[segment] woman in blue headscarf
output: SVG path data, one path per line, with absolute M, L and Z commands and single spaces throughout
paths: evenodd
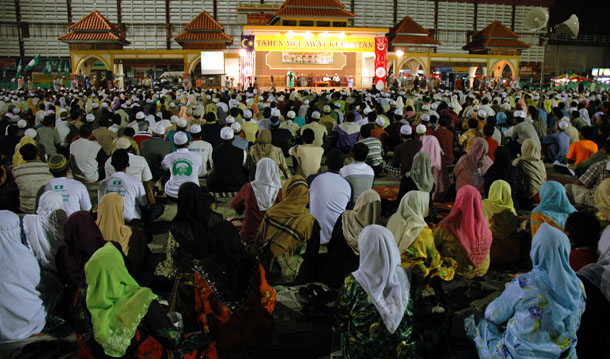
M 566 235 L 558 229 L 543 223 L 534 237 L 530 253 L 533 269 L 528 273 L 517 275 L 506 288 L 502 294 L 487 306 L 484 319 L 477 320 L 472 314 L 465 319 L 466 334 L 474 340 L 480 358 L 576 358 L 577 331 L 579 327 L 581 316 L 585 309 L 586 300 L 584 286 L 569 265 L 570 242 Z
M 576 210 L 569 201 L 564 187 L 559 182 L 553 181 L 548 181 L 543 183 L 539 190 L 540 202 L 537 207 L 533 209 L 530 216 L 531 234 L 534 235 L 542 223 L 546 223 L 563 231 L 568 216 Z

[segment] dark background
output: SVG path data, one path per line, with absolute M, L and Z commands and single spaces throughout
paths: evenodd
M 590 0 L 555 0 L 555 4 L 550 13 L 549 26 L 554 26 L 568 19 L 573 13 L 578 16 L 580 24 L 579 35 L 603 35 L 610 36 L 610 2 L 606 0 L 600 0 L 596 1 Z

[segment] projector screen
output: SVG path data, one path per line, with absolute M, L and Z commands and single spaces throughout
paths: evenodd
M 220 51 L 208 52 L 201 51 L 201 71 L 202 75 L 220 75 L 225 74 L 225 69 L 224 52 Z

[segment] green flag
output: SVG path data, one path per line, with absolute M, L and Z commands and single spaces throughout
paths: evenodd
M 22 69 L 22 59 L 21 58 L 17 67 L 15 79 L 16 77 L 16 79 L 20 77 Z
M 30 61 L 26 66 L 24 70 L 24 72 L 26 72 L 30 71 L 33 67 L 38 65 L 40 61 L 40 55 L 38 55 Z
M 48 77 L 52 77 L 51 76 L 52 71 L 51 60 L 48 60 L 42 72 L 46 74 Z
M 3 67 L 2 76 L 4 78 L 6 78 L 6 75 L 8 68 L 7 64 L 5 63 Z
M 67 61 L 65 62 L 64 63 L 64 72 L 67 78 L 68 77 L 70 76 L 70 72 L 71 72 L 68 65 L 68 61 Z
M 58 61 L 57 72 L 57 76 L 58 78 L 61 77 L 62 64 L 62 60 L 60 58 Z

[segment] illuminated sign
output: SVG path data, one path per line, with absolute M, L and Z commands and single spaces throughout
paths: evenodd
M 314 52 L 375 52 L 375 37 L 355 37 L 349 36 L 342 38 L 338 36 L 314 36 L 310 33 L 309 36 L 298 34 L 292 36 L 284 35 L 257 35 L 255 41 L 255 50 L 260 51 L 291 51 Z
M 235 8 L 239 11 L 271 11 L 275 12 L 281 8 L 282 4 L 259 4 L 261 3 L 254 4 L 248 4 L 240 3 Z

